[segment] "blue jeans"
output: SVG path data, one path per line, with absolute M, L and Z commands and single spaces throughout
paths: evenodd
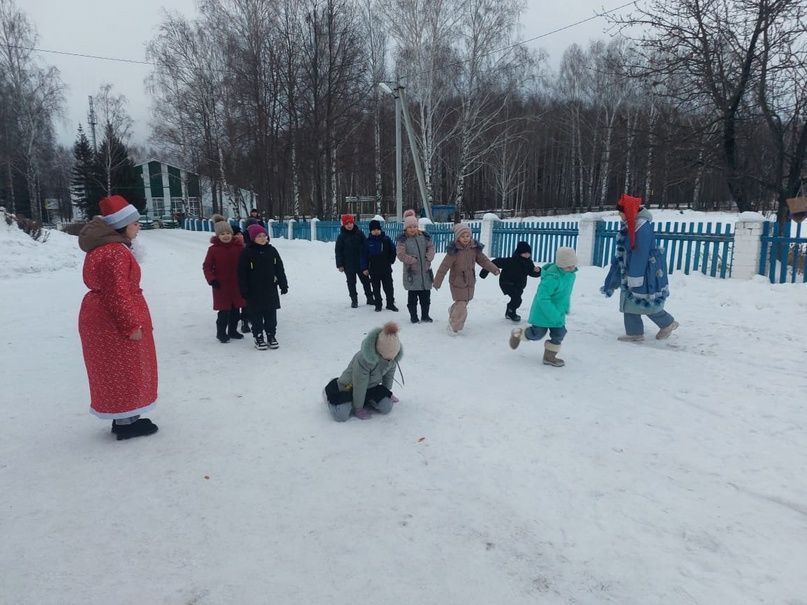
M 642 316 L 637 314 L 624 313 L 624 322 L 626 335 L 633 336 L 643 335 L 644 331 Z M 670 325 L 674 320 L 673 316 L 664 310 L 652 315 L 648 315 L 648 318 L 656 324 L 660 328 L 664 328 Z
M 566 327 L 558 327 L 548 328 L 531 325 L 525 329 L 524 335 L 527 340 L 541 340 L 548 331 L 550 335 L 550 342 L 556 345 L 560 345 L 567 332 Z

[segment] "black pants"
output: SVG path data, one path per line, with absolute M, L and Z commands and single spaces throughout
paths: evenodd
M 217 327 L 217 336 L 221 337 L 227 335 L 237 332 L 237 328 L 240 315 L 239 309 L 237 307 L 233 307 L 229 310 L 218 310 L 217 319 L 216 323 Z
M 381 288 L 383 288 L 387 306 L 394 304 L 394 289 L 392 276 L 391 272 L 384 274 L 371 274 L 370 277 L 374 299 L 377 306 L 381 306 Z
M 516 286 L 500 286 L 503 293 L 510 297 L 510 301 L 507 306 L 507 307 L 513 311 L 517 311 L 522 303 L 522 299 L 523 289 Z
M 422 317 L 428 317 L 429 315 L 431 290 L 408 290 L 408 298 L 407 307 L 410 312 L 410 314 L 413 318 L 417 317 L 417 307 L 418 301 L 420 302 Z
M 345 268 L 344 271 L 351 301 L 357 301 L 357 297 L 356 278 L 358 277 L 363 287 L 365 295 L 368 300 L 372 300 L 373 296 L 370 284 L 370 278 L 362 273 L 362 271 Z
M 329 403 L 336 405 L 352 401 L 352 391 L 339 391 L 337 378 L 333 378 L 325 387 L 325 393 Z M 367 405 L 372 401 L 377 402 L 386 397 L 390 397 L 392 392 L 382 384 L 368 388 L 365 397 L 365 405 Z
M 275 336 L 277 325 L 277 309 L 273 308 L 249 308 L 249 316 L 252 326 L 252 333 L 254 337 L 262 334 L 265 330 L 268 336 Z

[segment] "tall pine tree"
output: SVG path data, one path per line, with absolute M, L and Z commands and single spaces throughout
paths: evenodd
M 146 202 L 143 182 L 141 173 L 129 156 L 128 148 L 115 133 L 111 124 L 107 124 L 103 142 L 98 151 L 97 159 L 102 175 L 105 195 L 121 195 L 141 212 L 145 209 Z
M 74 164 L 71 177 L 71 194 L 74 205 L 81 210 L 85 218 L 89 219 L 96 215 L 100 214 L 99 202 L 103 195 L 104 191 L 102 183 L 100 167 L 95 154 L 80 124 L 77 139 L 73 147 Z

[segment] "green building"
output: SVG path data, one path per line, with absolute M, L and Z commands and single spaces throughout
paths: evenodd
M 203 216 L 202 200 L 199 175 L 179 168 L 157 160 L 152 159 L 137 165 L 141 171 L 146 201 L 146 207 L 145 212 L 148 217 L 154 219 L 169 219 L 179 214 L 187 216 Z

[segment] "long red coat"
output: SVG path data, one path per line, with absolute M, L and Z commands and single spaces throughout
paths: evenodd
M 90 388 L 92 413 L 103 418 L 123 418 L 142 413 L 151 408 L 157 399 L 158 374 L 152 320 L 140 286 L 141 270 L 127 243 L 127 239 L 112 229 L 97 217 L 83 229 L 79 237 L 79 245 L 86 253 L 82 278 L 90 290 L 83 299 L 79 316 L 79 329 Z M 142 331 L 142 340 L 134 341 L 128 338 L 139 326 Z
M 203 264 L 203 270 L 205 278 L 208 283 L 217 279 L 221 287 L 212 289 L 214 310 L 229 310 L 233 307 L 240 308 L 246 304 L 240 293 L 237 270 L 240 256 L 243 249 L 243 238 L 235 237 L 229 242 L 225 244 L 218 237 L 213 236 Z

